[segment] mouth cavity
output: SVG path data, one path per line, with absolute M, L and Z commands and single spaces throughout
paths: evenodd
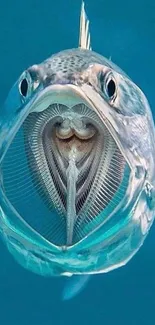
M 73 245 L 85 237 L 107 218 L 106 211 L 109 207 L 111 211 L 118 205 L 124 194 L 128 185 L 128 179 L 124 180 L 126 162 L 111 134 L 95 112 L 83 104 L 78 104 L 71 108 L 61 104 L 52 104 L 48 108 L 41 112 L 34 112 L 29 115 L 18 132 L 11 145 L 3 161 L 3 183 L 5 193 L 11 203 L 24 220 L 41 235 L 54 244 L 58 246 L 69 246 Z

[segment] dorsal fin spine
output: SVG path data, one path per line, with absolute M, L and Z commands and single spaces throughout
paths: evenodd
M 79 43 L 79 47 L 83 49 L 86 49 L 91 50 L 90 41 L 89 23 L 89 21 L 86 14 L 84 6 L 84 1 L 82 1 L 81 9 L 80 22 L 80 26 Z

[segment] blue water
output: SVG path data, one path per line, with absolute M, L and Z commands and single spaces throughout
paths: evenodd
M 15 262 L 1 242 L 0 245 L 0 325 L 87 325 L 102 324 L 111 325 L 115 324 L 124 325 L 155 325 L 155 226 L 153 226 L 143 247 L 127 266 L 107 274 L 93 277 L 83 292 L 71 301 L 61 302 L 61 295 L 65 279 L 49 279 L 43 278 L 26 271 Z M 78 19 L 81 0 L 28 0 L 24 2 L 20 0 L 0 1 L 0 106 L 1 106 L 11 86 L 25 68 L 44 59 L 53 53 L 62 49 L 76 47 L 78 40 Z M 122 1 L 86 0 L 86 6 L 91 22 L 92 45 L 94 50 L 108 57 L 112 55 L 112 60 L 127 72 L 138 85 L 143 89 L 149 100 L 153 111 L 155 104 L 154 92 L 155 66 L 154 58 L 155 48 L 155 0 L 138 0 Z

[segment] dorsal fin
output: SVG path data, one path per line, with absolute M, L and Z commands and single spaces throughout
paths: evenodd
M 79 47 L 83 49 L 86 49 L 91 50 L 90 41 L 89 23 L 89 21 L 86 14 L 84 6 L 84 1 L 82 1 L 81 9 L 80 22 L 80 26 L 79 43 Z

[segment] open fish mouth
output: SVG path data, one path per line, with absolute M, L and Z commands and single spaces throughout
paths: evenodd
M 98 227 L 101 223 L 105 222 L 108 216 L 118 205 L 123 198 L 128 186 L 128 178 L 126 172 L 127 163 L 113 137 L 107 128 L 95 112 L 85 104 L 80 102 L 71 107 L 60 103 L 53 103 L 43 110 L 31 112 L 26 119 L 18 131 L 7 152 L 3 161 L 2 167 L 3 177 L 3 185 L 5 193 L 10 202 L 27 224 L 47 240 L 53 244 L 60 247 L 69 246 L 76 244 L 87 236 Z

